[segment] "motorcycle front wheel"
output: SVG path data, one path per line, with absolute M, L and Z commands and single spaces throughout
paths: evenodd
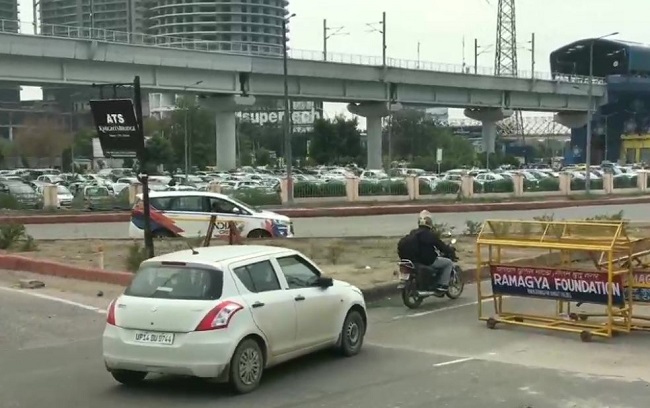
M 402 290 L 401 294 L 404 305 L 410 309 L 416 309 L 423 303 L 423 298 L 418 295 L 416 286 L 414 282 L 408 282 Z
M 454 269 L 450 281 L 448 290 L 446 294 L 448 298 L 453 299 L 458 299 L 462 295 L 464 288 L 464 282 L 462 276 L 462 271 L 459 266 L 454 266 Z

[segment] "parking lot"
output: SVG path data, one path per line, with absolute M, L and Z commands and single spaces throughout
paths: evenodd
M 535 407 L 599 408 L 604 407 L 646 407 L 650 392 L 650 373 L 646 358 L 650 336 L 641 333 L 583 344 L 575 334 L 561 334 L 518 328 L 501 327 L 490 331 L 476 317 L 475 287 L 469 286 L 459 301 L 429 300 L 418 311 L 410 312 L 395 299 L 385 300 L 370 307 L 370 327 L 364 350 L 358 357 L 346 359 L 324 352 L 279 367 L 266 372 L 261 389 L 251 394 L 234 398 L 224 386 L 198 380 L 161 378 L 149 381 L 142 387 L 130 389 L 117 385 L 103 367 L 100 338 L 104 322 L 102 311 L 109 302 L 110 291 L 103 297 L 90 296 L 89 290 L 62 292 L 52 289 L 24 292 L 7 288 L 8 281 L 0 281 L 0 366 L 0 406 L 7 408 L 63 407 L 68 406 L 103 408 L 116 407 L 161 408 L 181 405 L 189 407 L 315 407 L 385 408 L 430 407 Z M 508 299 L 514 306 L 526 309 L 552 307 L 551 303 Z

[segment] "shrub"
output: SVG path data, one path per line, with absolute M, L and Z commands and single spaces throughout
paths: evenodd
M 125 260 L 125 265 L 127 270 L 134 273 L 139 269 L 141 263 L 147 259 L 147 255 L 146 250 L 140 243 L 135 242 L 129 247 L 127 256 Z
M 632 188 L 636 188 L 637 186 L 637 176 L 632 177 L 628 177 L 624 176 L 625 177 L 614 177 L 613 180 L 613 186 L 615 189 Z
M 20 209 L 20 205 L 17 199 L 13 196 L 9 194 L 5 193 L 0 193 L 0 209 L 2 209 L 15 210 Z
M 535 191 L 550 192 L 559 191 L 560 187 L 560 182 L 559 178 L 546 177 L 540 180 L 536 187 Z
M 20 247 L 20 251 L 23 252 L 32 252 L 38 250 L 38 246 L 33 236 L 26 234 L 24 239 Z
M 477 236 L 479 234 L 482 227 L 483 223 L 479 221 L 467 220 L 466 222 L 466 226 L 465 235 L 473 236 Z
M 554 220 L 554 214 L 545 214 L 541 216 L 537 216 L 533 217 L 533 220 L 540 222 L 553 222 Z
M 458 194 L 460 190 L 460 184 L 450 181 L 441 181 L 434 186 L 433 194 Z
M 394 195 L 392 196 L 408 195 L 408 189 L 406 183 L 403 181 L 393 181 L 388 180 L 384 181 L 380 181 L 379 183 L 363 181 L 359 183 L 359 196 L 375 196 Z
M 474 193 L 514 193 L 514 181 L 505 179 L 503 180 L 498 180 L 481 184 L 481 183 L 474 181 Z
M 297 198 L 330 197 L 347 197 L 346 184 L 342 182 L 316 183 L 308 182 L 299 182 L 294 184 L 294 197 Z
M 9 249 L 13 247 L 18 241 L 26 237 L 26 232 L 24 224 L 10 223 L 6 224 L 0 225 L 0 250 Z
M 424 195 L 429 195 L 433 193 L 433 190 L 430 184 L 426 181 L 422 179 L 419 179 L 419 194 Z
M 282 205 L 280 194 L 275 192 L 257 189 L 245 189 L 241 190 L 238 190 L 229 195 L 242 202 L 251 206 L 261 206 Z
M 585 191 L 585 179 L 572 179 L 571 182 L 571 191 Z M 590 179 L 590 186 L 592 190 L 603 190 L 603 183 L 602 179 Z

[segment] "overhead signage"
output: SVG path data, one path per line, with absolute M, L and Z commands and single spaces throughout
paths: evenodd
M 504 265 L 492 265 L 490 269 L 493 293 L 497 294 L 527 297 L 536 297 L 584 303 L 603 304 L 608 304 L 608 274 L 604 272 L 584 272 L 558 269 L 538 268 Z M 614 276 L 612 287 L 612 296 L 613 304 L 617 306 L 624 306 L 624 292 L 622 275 Z
M 134 109 L 133 101 L 129 99 L 110 99 L 106 100 L 91 100 L 90 105 L 102 150 L 106 158 L 136 158 L 140 152 L 144 149 L 144 142 L 136 117 Z

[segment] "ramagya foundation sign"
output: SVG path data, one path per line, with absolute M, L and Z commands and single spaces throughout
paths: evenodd
M 129 99 L 113 99 L 111 100 L 91 100 L 90 105 L 102 150 L 106 158 L 135 158 L 144 147 L 144 141 L 139 130 L 139 126 L 134 109 L 133 101 Z

